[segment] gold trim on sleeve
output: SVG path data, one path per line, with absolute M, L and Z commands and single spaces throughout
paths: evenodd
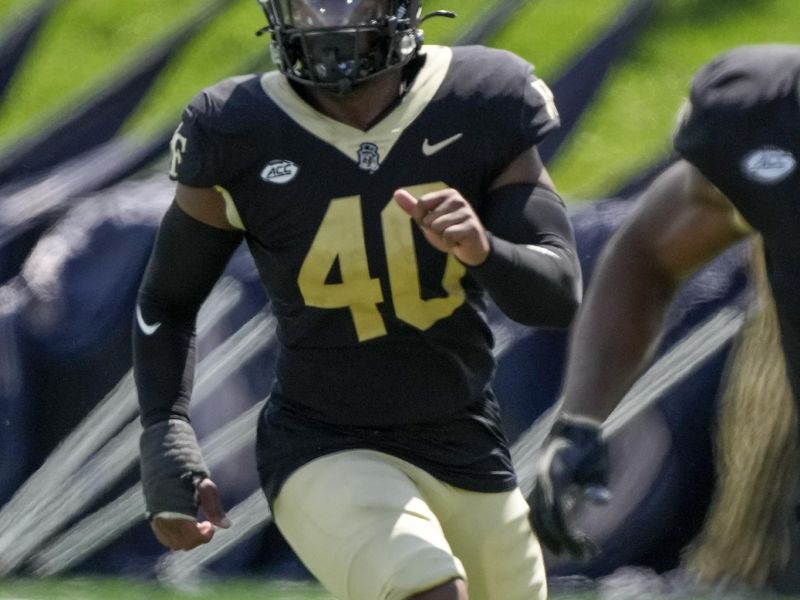
M 215 185 L 214 187 L 223 197 L 225 204 L 225 213 L 228 223 L 233 227 L 240 230 L 245 231 L 246 229 L 242 221 L 231 195 L 228 190 L 219 185 Z

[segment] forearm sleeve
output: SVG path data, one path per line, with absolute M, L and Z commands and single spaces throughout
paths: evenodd
M 139 292 L 133 327 L 133 352 L 134 372 L 138 394 L 141 420 L 144 427 L 172 418 L 188 420 L 194 365 L 194 334 L 196 317 L 202 303 L 210 292 L 242 238 L 242 233 L 214 228 L 192 218 L 174 203 L 165 213 Z
M 501 187 L 492 192 L 486 207 L 481 212 L 482 221 L 490 235 L 491 251 L 486 261 L 478 266 L 469 268 L 471 275 L 485 288 L 499 308 L 511 319 L 527 325 L 546 327 L 565 327 L 569 325 L 578 307 L 581 296 L 581 272 L 575 245 L 574 233 L 564 204 L 556 193 L 541 185 L 525 184 L 514 184 Z

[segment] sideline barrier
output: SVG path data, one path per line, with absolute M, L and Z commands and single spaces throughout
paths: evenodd
M 164 198 L 151 208 L 134 210 L 137 194 L 128 189 L 131 197 L 108 216 L 117 222 L 74 229 L 65 222 L 41 241 L 30 260 L 46 256 L 50 243 L 66 244 L 63 263 L 49 278 L 25 280 L 36 298 L 20 307 L 17 317 L 27 328 L 45 315 L 47 327 L 17 338 L 23 372 L 35 371 L 39 380 L 30 386 L 58 384 L 44 395 L 70 408 L 73 420 L 88 386 L 117 388 L 84 422 L 70 424 L 67 438 L 41 468 L 0 512 L 0 572 L 54 575 L 74 570 L 96 573 L 159 573 L 171 579 L 189 578 L 201 568 L 220 573 L 252 573 L 253 569 L 303 575 L 303 569 L 281 543 L 267 513 L 250 516 L 225 535 L 225 544 L 207 548 L 192 567 L 178 557 L 161 560 L 162 553 L 144 524 L 135 466 L 138 423 L 127 369 L 133 301 L 131 293 L 143 267 L 144 254 L 131 269 L 125 254 L 113 249 L 153 237 Z M 694 523 L 700 523 L 710 491 L 698 484 L 710 480 L 711 466 L 708 433 L 716 389 L 731 327 L 720 320 L 726 314 L 738 315 L 746 283 L 742 248 L 735 248 L 688 282 L 671 314 L 656 366 L 633 395 L 638 410 L 618 410 L 619 437 L 629 449 L 644 441 L 625 432 L 650 431 L 664 442 L 654 452 L 640 448 L 630 456 L 651 456 L 658 478 L 643 480 L 638 494 L 618 494 L 638 501 L 615 507 L 602 521 L 622 523 L 607 539 L 625 541 L 621 548 L 609 543 L 607 552 L 592 564 L 574 565 L 551 560 L 553 573 L 605 573 L 622 564 L 643 564 L 655 568 L 671 564 Z M 229 291 L 214 295 L 203 309 L 199 334 L 200 355 L 192 416 L 229 510 L 244 514 L 259 493 L 252 451 L 255 408 L 269 390 L 275 351 L 268 331 L 269 313 L 258 317 L 264 299 L 248 254 L 240 252 L 222 284 Z M 495 389 L 509 435 L 515 440 L 514 455 L 523 486 L 528 485 L 535 448 L 556 395 L 563 369 L 566 332 L 530 329 L 513 323 L 492 309 L 489 320 L 497 342 L 498 374 Z M 573 215 L 582 266 L 588 280 L 603 244 L 632 208 L 631 201 L 611 200 L 596 203 Z M 97 294 L 85 277 L 94 272 L 104 293 L 119 296 L 114 303 L 103 297 L 86 304 L 82 293 Z M 46 420 L 35 427 L 41 432 L 63 422 L 54 405 L 36 410 Z M 107 287 L 95 267 L 99 257 L 120 279 Z M 660 536 L 669 528 L 681 530 L 668 544 Z M 116 378 L 107 361 L 114 355 L 122 371 Z M 90 198 L 78 212 L 92 214 Z M 108 313 L 98 320 L 93 307 L 101 307 Z M 108 340 L 110 322 L 120 332 Z M 49 303 L 41 292 L 56 289 Z M 126 214 L 124 226 L 112 215 Z M 676 510 L 680 513 L 680 528 L 675 527 Z M 95 373 L 95 381 L 87 382 L 87 373 Z M 104 350 L 96 352 L 99 338 Z

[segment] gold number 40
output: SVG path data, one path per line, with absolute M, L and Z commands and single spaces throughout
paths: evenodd
M 359 342 L 386 335 L 386 327 L 377 305 L 384 301 L 379 279 L 370 276 L 368 265 L 360 195 L 332 199 L 299 273 L 298 284 L 306 304 L 318 308 L 349 308 Z M 428 299 L 421 298 L 419 270 L 414 243 L 412 219 L 394 202 L 389 202 L 381 213 L 382 225 L 392 300 L 398 318 L 422 330 L 427 329 L 439 320 L 452 314 L 464 301 L 464 291 L 460 281 L 466 272 L 465 267 L 450 254 L 441 283 L 448 296 Z M 447 188 L 443 182 L 407 187 L 408 192 L 418 197 L 428 192 Z M 327 278 L 338 257 L 342 283 L 326 283 Z

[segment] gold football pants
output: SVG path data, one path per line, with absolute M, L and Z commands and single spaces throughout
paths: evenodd
M 500 493 L 477 493 L 453 487 L 403 460 L 375 451 L 355 450 L 326 455 L 298 469 L 286 482 L 274 504 L 275 520 L 283 535 L 307 567 L 329 591 L 343 600 L 402 600 L 455 578 L 463 578 L 467 583 L 471 600 L 545 600 L 547 593 L 542 553 L 528 523 L 528 507 L 519 489 Z

